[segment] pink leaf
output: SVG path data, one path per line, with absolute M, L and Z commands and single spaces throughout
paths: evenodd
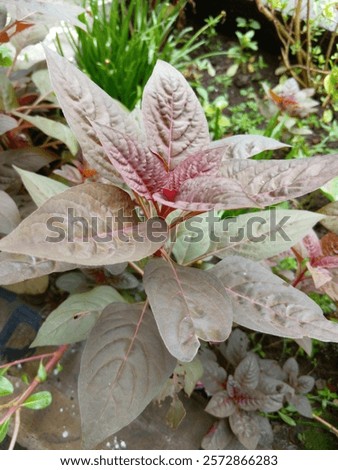
M 98 125 L 92 121 L 92 126 L 96 132 L 106 154 L 111 162 L 121 175 L 125 182 L 136 192 L 147 199 L 152 199 L 152 193 L 161 189 L 165 183 L 167 176 L 163 163 L 145 147 L 132 137 L 102 124 Z
M 180 186 L 187 180 L 203 176 L 209 176 L 215 174 L 221 163 L 221 156 L 222 150 L 216 148 L 214 149 L 206 149 L 199 152 L 188 157 L 177 166 L 174 170 L 170 172 L 168 182 L 168 187 L 172 189 L 179 190 Z
M 334 268 L 338 268 L 338 257 L 336 256 L 326 256 L 312 263 L 312 265 L 317 267 Z
M 218 176 L 222 176 L 236 180 L 242 187 L 246 195 L 254 200 L 257 206 L 266 206 L 304 195 L 318 188 L 338 174 L 338 154 L 319 156 L 295 160 L 261 160 L 257 161 L 251 160 L 232 160 L 223 164 L 222 168 Z
M 303 239 L 303 244 L 305 247 L 310 258 L 316 258 L 320 256 L 322 256 L 322 251 L 319 239 L 316 234 L 313 230 L 311 230 L 308 235 L 306 235 Z
M 273 150 L 289 146 L 274 139 L 258 135 L 235 135 L 211 143 L 208 147 L 210 149 L 216 149 L 221 150 L 222 160 L 233 159 L 246 159 L 266 150 Z
M 181 73 L 169 64 L 159 60 L 144 90 L 142 102 L 142 109 L 146 131 L 150 148 L 160 154 L 168 163 L 170 169 L 174 168 L 190 154 L 210 144 L 208 125 L 202 108 L 195 94 Z
M 242 186 L 236 181 L 229 178 L 210 176 L 201 176 L 188 180 L 183 183 L 174 201 L 168 201 L 160 194 L 155 194 L 154 199 L 167 206 L 192 211 L 203 211 L 240 208 L 247 207 L 262 207 L 245 194 Z

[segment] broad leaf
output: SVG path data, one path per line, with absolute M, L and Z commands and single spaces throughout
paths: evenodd
M 258 386 L 260 369 L 259 368 L 257 357 L 253 354 L 248 354 L 240 363 L 237 367 L 234 374 L 235 379 L 241 386 L 249 388 L 254 389 Z
M 12 117 L 4 114 L 0 114 L 0 135 L 2 135 L 11 130 L 16 128 L 18 124 L 16 120 Z
M 235 401 L 231 398 L 226 390 L 222 390 L 214 394 L 205 409 L 208 413 L 219 418 L 224 418 L 228 417 L 234 413 L 236 409 L 236 405 Z
M 152 313 L 143 305 L 111 304 L 103 312 L 88 338 L 82 357 L 79 381 L 79 398 L 83 431 L 84 448 L 91 448 L 135 419 L 159 392 L 174 369 L 176 362 L 166 349 L 159 335 Z
M 34 394 L 28 397 L 22 405 L 23 407 L 34 410 L 40 410 L 45 408 L 49 406 L 52 402 L 52 396 L 50 392 L 48 391 L 42 391 Z
M 86 338 L 93 327 L 102 310 L 108 305 L 114 302 L 124 302 L 123 298 L 114 288 L 107 286 L 99 286 L 85 293 L 71 295 L 54 310 L 50 314 L 45 321 L 40 329 L 36 338 L 30 347 L 49 345 L 59 345 L 72 343 L 82 341 Z
M 27 20 L 32 18 L 34 22 L 40 21 L 44 23 L 49 20 L 67 21 L 72 25 L 85 30 L 85 26 L 77 17 L 84 12 L 84 9 L 78 6 L 69 4 L 64 2 L 48 2 L 40 0 L 11 0 L 10 4 L 6 0 L 1 0 L 0 3 L 5 5 L 12 18 L 20 19 L 27 18 Z
M 224 259 L 210 271 L 221 280 L 223 285 L 233 301 L 234 321 L 238 324 L 254 330 L 283 337 L 298 338 L 306 336 L 324 341 L 338 342 L 338 324 L 326 320 L 319 306 L 302 292 L 290 286 L 266 269 L 256 263 L 241 257 L 229 256 Z
M 255 418 L 255 414 L 248 412 L 242 411 L 238 411 L 229 417 L 229 423 L 232 430 L 240 442 L 248 449 L 256 449 L 258 443 L 260 438 L 260 433 L 257 421 Z
M 0 234 L 8 234 L 19 224 L 21 219 L 19 211 L 15 203 L 11 197 L 4 191 L 0 191 Z
M 201 176 L 186 180 L 180 188 L 173 201 L 168 200 L 161 194 L 157 193 L 154 198 L 167 206 L 192 211 L 201 211 L 243 208 L 260 208 L 301 196 L 318 188 L 338 173 L 338 160 L 337 155 L 326 155 L 297 160 L 233 160 L 223 161 L 221 169 L 214 176 Z
M 50 30 L 50 26 L 41 23 L 39 24 L 31 24 L 31 26 L 22 30 L 18 32 L 11 37 L 11 44 L 15 47 L 17 55 L 21 50 L 28 46 L 34 45 L 39 43 L 43 41 L 48 34 Z M 30 20 L 27 18 L 28 22 Z
M 183 388 L 186 394 L 190 397 L 194 390 L 198 381 L 200 380 L 203 374 L 203 367 L 201 362 L 199 358 L 195 357 L 192 362 L 186 363 L 179 363 L 175 369 L 175 373 L 183 377 Z
M 273 150 L 289 146 L 274 139 L 258 135 L 236 135 L 216 141 L 209 145 L 209 148 L 220 148 L 223 150 L 222 155 L 222 160 L 233 159 L 247 159 L 264 151 L 269 150 Z
M 159 60 L 156 65 L 152 74 L 145 87 L 142 100 L 142 109 L 144 121 L 150 148 L 155 151 L 165 159 L 170 169 L 172 169 L 188 156 L 196 151 L 208 145 L 210 141 L 208 127 L 204 112 L 196 96 L 182 74 L 166 62 Z
M 48 49 L 45 49 L 48 66 L 52 84 L 60 105 L 70 127 L 74 133 L 81 147 L 84 157 L 90 168 L 96 169 L 102 177 L 113 181 L 119 180 L 118 174 L 107 157 L 106 157 L 101 145 L 97 138 L 96 133 L 91 126 L 90 121 L 95 121 L 97 125 L 104 124 L 113 128 L 118 127 L 127 117 L 127 112 L 120 103 L 113 99 L 95 84 L 83 73 L 64 58 L 53 52 Z
M 37 171 L 41 168 L 47 165 L 58 158 L 58 155 L 53 155 L 43 149 L 36 147 L 28 147 L 24 148 L 4 151 L 0 153 L 0 189 L 5 190 L 9 190 L 16 192 L 21 188 L 21 182 L 19 176 L 11 165 L 15 165 L 26 170 L 33 171 Z
M 35 279 L 30 279 L 18 282 L 8 285 L 6 285 L 6 289 L 19 295 L 39 295 L 43 294 L 47 291 L 49 284 L 49 277 L 46 275 L 43 276 L 34 278 Z
M 238 254 L 254 260 L 261 260 L 266 259 L 286 251 L 300 241 L 314 225 L 323 218 L 318 214 L 306 211 L 290 210 L 278 209 L 239 215 L 237 217 L 223 220 L 214 224 L 213 241 L 206 254 L 214 254 L 221 258 L 230 255 Z
M 233 330 L 226 343 L 221 345 L 220 349 L 222 353 L 229 363 L 236 367 L 246 356 L 248 351 L 249 345 L 249 340 L 246 334 L 238 328 Z
M 300 395 L 295 395 L 288 399 L 289 403 L 294 406 L 299 414 L 308 418 L 312 418 L 313 416 L 311 405 L 307 397 Z
M 15 169 L 19 174 L 24 185 L 31 197 L 35 204 L 39 207 L 49 199 L 54 196 L 63 192 L 69 188 L 65 184 L 44 176 L 18 168 L 14 166 Z
M 220 342 L 226 339 L 231 332 L 232 320 L 232 311 L 230 302 L 220 282 L 210 273 L 193 268 L 186 268 L 178 266 L 160 259 L 149 261 L 145 269 L 144 282 L 145 289 L 161 335 L 170 353 L 182 362 L 189 362 L 194 358 L 198 350 L 200 343 L 198 338 L 208 341 Z
M 0 241 L 0 249 L 8 252 L 25 254 L 54 260 L 62 262 L 72 262 L 81 265 L 94 266 L 118 263 L 145 258 L 159 249 L 165 243 L 167 232 L 164 220 L 160 223 L 155 220 L 137 224 L 133 215 L 133 202 L 125 192 L 113 186 L 99 183 L 88 183 L 71 188 L 51 198 L 22 222 L 12 233 Z
M 55 272 L 61 272 L 71 270 L 77 266 L 69 263 L 61 263 L 46 259 L 41 259 L 26 255 L 11 253 L 0 253 L 0 285 L 7 285 L 35 278 Z
M 298 377 L 296 389 L 296 392 L 301 394 L 305 394 L 310 392 L 314 386 L 315 384 L 315 379 L 311 376 L 305 375 L 307 376 L 302 376 Z
M 321 189 L 330 201 L 338 201 L 338 177 L 337 177 L 335 178 L 323 186 L 322 185 Z
M 228 163 L 224 163 L 220 173 L 223 177 L 233 178 L 239 182 L 246 194 L 255 200 L 257 204 L 266 206 L 304 195 L 318 188 L 338 173 L 338 154 L 329 155 L 293 160 L 262 160 L 258 161 L 248 160 L 237 161 L 235 160 Z
M 203 375 L 201 379 L 205 390 L 208 395 L 213 395 L 218 392 L 224 389 L 224 385 L 227 377 L 227 373 L 224 368 L 219 365 L 215 353 L 208 349 L 204 349 L 200 351 L 199 357 L 201 361 L 203 368 Z
M 98 125 L 91 123 L 102 145 L 104 150 L 112 164 L 121 175 L 125 182 L 136 192 L 147 199 L 152 199 L 152 193 L 162 188 L 167 178 L 167 174 L 161 161 L 155 156 L 144 146 L 136 140 L 129 136 L 102 124 Z
M 287 359 L 283 366 L 283 369 L 285 373 L 289 376 L 289 380 L 292 379 L 292 381 L 296 381 L 296 379 L 299 373 L 299 367 L 298 363 L 294 357 L 291 357 Z M 291 385 L 293 385 L 292 382 Z
M 13 113 L 18 117 L 30 123 L 48 136 L 49 136 L 64 143 L 69 149 L 72 155 L 76 155 L 78 151 L 78 145 L 73 133 L 68 126 L 57 121 L 46 118 L 42 116 L 32 116 L 24 114 L 17 112 Z
M 324 227 L 338 235 L 338 202 L 333 202 L 328 204 L 319 210 L 318 212 L 325 215 L 326 216 L 328 216 L 321 220 L 321 223 Z
M 172 251 L 178 264 L 189 264 L 194 260 L 199 258 L 207 252 L 211 242 L 209 234 L 210 227 L 209 218 L 209 213 L 201 214 L 191 218 L 183 223 L 179 224 L 175 229 L 175 240 Z M 213 220 L 218 220 L 217 216 L 213 214 Z
M 44 96 L 46 101 L 52 101 L 50 102 L 56 103 L 57 101 L 54 93 L 53 92 L 52 83 L 51 85 L 49 74 L 47 69 L 41 69 L 43 70 L 38 70 L 32 74 L 32 80 L 35 85 L 37 88 L 41 96 Z
M 9 427 L 10 422 L 10 418 L 5 421 L 5 422 L 0 425 L 0 443 L 4 442 L 3 441 L 6 437 Z
M 201 212 L 213 210 L 244 208 L 257 207 L 262 207 L 256 201 L 246 194 L 241 184 L 234 179 L 215 176 L 199 176 L 192 179 L 187 180 L 183 183 L 175 197 L 174 201 L 169 200 L 166 196 L 161 193 L 154 193 L 154 199 L 167 206 L 190 211 L 201 211 Z
M 206 176 L 215 174 L 221 164 L 221 150 L 216 148 L 217 149 L 209 149 L 201 150 L 195 154 L 189 156 L 174 168 L 169 174 L 168 182 L 166 187 L 171 190 L 178 191 L 183 183 L 187 180 L 195 178 L 199 176 Z
M 286 394 L 293 395 L 294 391 L 292 387 L 285 383 L 281 380 L 271 377 L 265 374 L 261 374 L 259 383 L 258 390 L 265 394 L 265 398 L 264 405 L 265 406 L 261 407 L 261 411 L 268 412 L 275 412 L 281 409 L 283 405 L 284 398 Z
M 71 272 L 63 274 L 58 277 L 55 282 L 56 287 L 60 290 L 67 292 L 71 294 L 76 294 L 83 293 L 87 292 L 90 285 L 90 281 L 82 272 L 76 271 Z
M 173 429 L 177 429 L 185 417 L 186 416 L 186 412 L 183 404 L 176 395 L 172 402 L 166 415 L 166 421 L 169 426 Z
M 12 384 L 6 377 L 2 376 L 0 376 L 0 397 L 10 395 L 14 392 L 14 388 Z
M 235 438 L 230 428 L 228 423 L 226 419 L 221 419 L 213 425 L 206 435 L 202 440 L 201 447 L 206 450 L 222 450 L 226 448 L 231 442 Z M 234 447 L 228 447 L 232 449 Z

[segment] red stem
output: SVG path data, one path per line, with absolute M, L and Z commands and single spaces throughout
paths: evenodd
M 304 279 L 305 274 L 307 270 L 307 268 L 304 269 L 300 272 L 296 278 L 292 283 L 292 286 L 295 287 Z
M 34 391 L 41 383 L 40 379 L 36 376 L 25 391 L 23 393 L 15 402 L 15 403 L 0 420 L 0 425 L 7 421 L 25 401 Z M 53 353 L 53 357 L 49 360 L 45 367 L 47 373 L 54 369 L 54 368 L 68 348 L 68 345 L 62 345 Z
M 23 363 L 29 362 L 37 360 L 40 360 L 54 355 L 54 353 L 48 353 L 44 354 L 33 356 L 26 358 L 18 360 L 8 363 L 1 365 L 0 364 L 0 369 L 6 368 L 7 369 L 10 367 Z

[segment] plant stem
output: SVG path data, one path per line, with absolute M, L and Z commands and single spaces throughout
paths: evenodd
M 338 429 L 336 428 L 321 417 L 317 415 L 313 414 L 313 419 L 314 419 L 325 426 L 326 427 L 338 438 Z
M 38 376 L 36 376 L 25 391 L 22 394 L 19 398 L 15 400 L 15 401 L 11 407 L 0 420 L 0 426 L 11 417 L 21 406 L 25 401 L 34 391 L 40 384 L 40 380 Z M 54 369 L 54 368 L 68 348 L 68 345 L 62 345 L 53 353 L 52 358 L 48 362 L 45 367 L 47 373 Z
M 14 450 L 14 449 L 17 439 L 20 427 L 20 408 L 18 408 L 15 413 L 14 429 L 13 432 L 10 444 L 8 450 Z
M 28 362 L 34 361 L 36 360 L 40 360 L 54 355 L 54 353 L 47 353 L 39 355 L 38 355 L 18 360 L 8 363 L 1 365 L 0 364 L 0 369 L 6 368 L 7 369 L 13 366 Z
M 306 28 L 306 55 L 307 53 L 306 62 L 306 68 L 307 80 L 309 86 L 311 83 L 311 52 L 312 48 L 311 31 L 310 9 L 310 0 L 307 0 L 307 7 Z
M 128 263 L 130 267 L 131 267 L 142 276 L 144 275 L 144 271 L 135 263 L 134 262 L 130 262 Z
M 296 278 L 292 283 L 292 286 L 295 287 L 302 281 L 307 270 L 307 268 L 306 268 L 299 272 L 299 273 Z
M 325 63 L 325 68 L 328 69 L 330 59 L 337 35 L 338 25 L 337 23 L 334 33 L 333 31 L 332 33 L 329 44 L 327 49 Z

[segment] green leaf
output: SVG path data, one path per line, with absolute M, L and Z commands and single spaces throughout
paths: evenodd
M 39 207 L 45 202 L 53 196 L 60 194 L 69 187 L 62 183 L 47 177 L 40 175 L 39 174 L 21 169 L 12 165 L 19 174 L 24 185 L 31 197 L 38 207 Z
M 12 114 L 14 114 L 19 117 L 32 124 L 43 132 L 47 135 L 53 138 L 61 141 L 66 144 L 72 154 L 76 155 L 79 147 L 77 142 L 70 128 L 66 125 L 56 121 L 40 116 L 32 116 L 16 112 Z
M 183 376 L 184 384 L 184 390 L 187 395 L 190 396 L 194 390 L 197 383 L 203 376 L 203 367 L 201 362 L 199 358 L 195 357 L 192 362 L 183 363 L 179 363 L 175 370 L 176 373 Z
M 38 372 L 37 371 L 37 376 L 40 382 L 42 382 L 46 381 L 47 377 L 47 372 L 42 362 L 42 360 L 39 365 Z
M 21 375 L 21 379 L 23 382 L 24 383 L 27 385 L 29 385 L 30 381 L 29 383 L 29 378 L 27 373 L 25 373 Z
M 85 293 L 71 295 L 56 309 L 50 314 L 40 329 L 36 338 L 30 347 L 49 345 L 57 345 L 73 343 L 86 339 L 89 333 L 95 324 L 100 313 L 106 306 L 114 302 L 125 302 L 124 298 L 113 288 L 109 286 L 99 286 Z
M 4 422 L 4 423 L 0 425 L 0 444 L 4 440 L 7 434 L 10 421 L 10 419 L 9 419 Z
M 338 177 L 336 177 L 326 184 L 320 188 L 325 195 L 327 196 L 329 200 L 333 202 L 338 201 Z
M 176 239 L 173 249 L 173 253 L 178 264 L 186 264 L 206 253 L 210 245 L 209 228 L 208 218 L 209 212 L 192 218 L 185 222 L 180 224 L 177 228 Z
M 296 422 L 289 416 L 280 411 L 278 411 L 278 414 L 283 421 L 287 424 L 291 426 L 296 426 Z
M 6 45 L 2 44 L 0 46 L 0 67 L 9 67 L 12 63 L 12 54 L 10 50 Z
M 274 256 L 287 250 L 301 240 L 317 222 L 319 222 L 323 217 L 317 213 L 306 211 L 277 209 L 279 210 L 269 210 L 240 215 L 234 218 L 226 219 L 215 223 L 213 236 L 216 241 L 211 243 L 207 254 L 213 254 L 221 258 L 231 255 L 241 255 L 254 260 L 259 261 Z
M 49 73 L 47 69 L 42 69 L 44 70 L 39 70 L 33 73 L 32 76 L 32 80 L 37 88 L 41 95 L 42 96 L 44 96 L 47 101 L 50 101 L 57 104 L 57 100 L 53 90 L 49 76 Z
M 12 84 L 8 78 L 4 74 L 0 74 L 0 110 L 8 112 L 16 108 L 18 105 L 14 88 Z
M 2 396 L 6 396 L 12 394 L 14 390 L 14 388 L 12 384 L 6 377 L 2 376 L 0 376 L 0 397 Z
M 176 397 L 175 397 L 172 402 L 168 411 L 166 415 L 166 421 L 169 426 L 174 429 L 178 428 L 184 418 L 186 414 L 186 412 L 183 403 Z
M 24 402 L 22 406 L 29 409 L 38 410 L 43 409 L 49 406 L 52 402 L 52 396 L 50 392 L 48 391 L 41 391 L 43 392 L 38 392 L 32 395 Z

